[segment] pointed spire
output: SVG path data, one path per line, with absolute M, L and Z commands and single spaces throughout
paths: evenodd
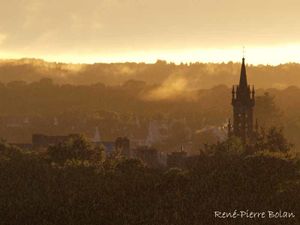
M 243 56 L 242 61 L 242 63 L 240 76 L 240 80 L 239 85 L 240 89 L 247 89 L 248 86 L 246 72 L 245 59 Z
M 252 87 L 252 99 L 255 99 L 255 93 L 254 84 Z

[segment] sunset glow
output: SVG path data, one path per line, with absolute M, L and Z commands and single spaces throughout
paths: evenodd
M 243 55 L 242 46 L 240 47 L 207 49 L 203 48 L 195 49 L 173 49 L 162 51 L 128 51 L 107 53 L 102 55 L 101 53 L 97 54 L 68 54 L 48 55 L 28 53 L 24 54 L 16 53 L 6 53 L 4 52 L 0 53 L 0 57 L 8 59 L 27 58 L 38 58 L 53 62 L 78 63 L 85 63 L 89 64 L 102 62 L 105 63 L 128 62 L 138 62 L 153 63 L 159 60 L 164 60 L 178 64 L 182 63 L 197 62 L 206 62 L 219 63 L 232 61 L 233 62 L 240 62 L 241 58 Z M 245 56 L 247 59 L 247 63 L 256 65 L 263 64 L 276 65 L 286 63 L 300 63 L 300 44 L 289 44 L 289 45 L 266 47 L 246 47 Z
M 129 61 L 150 63 L 160 59 L 177 63 L 198 61 L 205 62 L 217 62 L 240 61 L 242 54 L 242 46 L 246 47 L 247 62 L 254 64 L 277 64 L 291 62 L 300 62 L 300 48 L 299 13 L 299 1 L 291 0 L 282 1 L 274 0 L 244 2 L 233 0 L 214 0 L 210 1 L 198 0 L 166 0 L 162 1 L 128 0 L 124 1 L 114 0 L 89 0 L 85 1 L 79 0 L 50 1 L 40 0 L 14 0 L 0 2 L 0 55 L 1 59 L 14 58 L 39 58 L 49 61 L 80 63 L 111 62 L 124 62 Z M 13 15 L 13 19 L 8 19 Z

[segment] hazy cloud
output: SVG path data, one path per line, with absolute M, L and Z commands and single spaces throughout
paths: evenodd
M 0 0 L 0 33 L 7 34 L 1 38 L 2 44 L 0 51 L 42 55 L 53 54 L 88 54 L 92 55 L 121 54 L 125 51 L 149 51 L 169 49 L 208 48 L 223 48 L 232 46 L 253 45 L 273 45 L 299 42 L 300 34 L 299 26 L 300 16 L 298 12 L 300 4 L 297 0 L 267 0 L 263 1 L 257 0 L 250 1 L 228 0 L 146 0 L 67 0 Z

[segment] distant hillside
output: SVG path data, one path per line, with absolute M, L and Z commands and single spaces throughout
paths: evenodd
M 86 84 L 103 83 L 107 85 L 119 85 L 129 80 L 138 80 L 143 81 L 149 84 L 159 84 L 163 83 L 175 86 L 179 83 L 184 84 L 183 88 L 196 89 L 210 88 L 217 85 L 222 84 L 229 86 L 237 82 L 240 69 L 240 64 L 231 62 L 218 64 L 206 63 L 200 63 L 182 64 L 178 65 L 159 60 L 155 64 L 135 63 L 120 63 L 106 64 L 102 63 L 92 64 L 75 64 L 51 63 L 36 59 L 22 59 L 18 60 L 0 60 L 0 82 L 5 83 L 20 80 L 28 82 L 38 81 L 42 78 L 51 78 L 54 82 L 62 84 L 75 84 L 79 85 Z M 291 85 L 300 86 L 300 64 L 291 63 L 275 66 L 261 65 L 255 66 L 249 65 L 247 70 L 249 78 L 249 82 L 260 88 L 284 88 Z

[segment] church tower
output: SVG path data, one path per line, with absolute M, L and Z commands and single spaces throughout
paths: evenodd
M 229 120 L 228 129 L 228 136 L 235 136 L 240 138 L 244 144 L 250 144 L 253 139 L 255 134 L 254 130 L 253 117 L 253 111 L 255 104 L 255 91 L 253 85 L 252 90 L 248 84 L 247 79 L 246 68 L 245 63 L 245 59 L 243 57 L 242 62 L 239 85 L 233 86 L 232 91 L 232 95 L 233 117 L 233 125 Z

